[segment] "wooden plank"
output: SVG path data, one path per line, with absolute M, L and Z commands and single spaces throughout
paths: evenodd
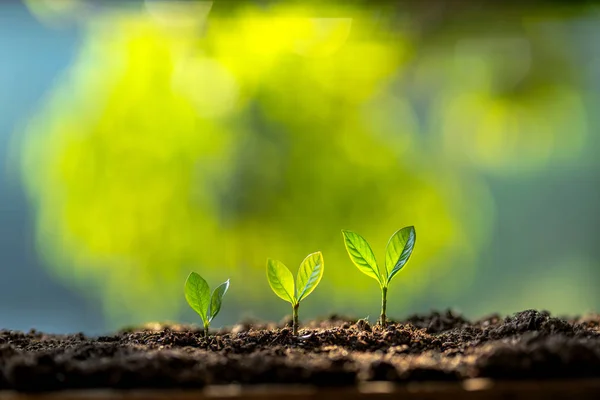
M 6 391 L 0 393 L 0 399 L 5 400 L 176 400 L 274 400 L 278 399 L 293 400 L 313 400 L 341 398 L 347 400 L 386 399 L 429 400 L 442 399 L 446 400 L 461 399 L 469 400 L 500 399 L 600 399 L 600 380 L 511 381 L 494 382 L 486 379 L 473 379 L 458 383 L 450 383 L 428 382 L 397 385 L 386 382 L 373 382 L 350 388 L 321 388 L 306 386 L 278 385 L 266 385 L 246 386 L 234 385 L 210 386 L 202 390 L 83 390 L 76 390 L 45 393 L 21 393 Z

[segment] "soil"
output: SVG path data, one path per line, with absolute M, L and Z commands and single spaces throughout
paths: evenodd
M 31 331 L 27 333 L 6 330 L 0 331 L 0 390 L 39 391 L 92 388 L 201 388 L 207 385 L 236 383 L 252 385 L 263 384 L 307 384 L 325 387 L 350 387 L 369 381 L 389 381 L 397 383 L 424 381 L 455 381 L 483 377 L 498 380 L 547 380 L 555 378 L 600 378 L 600 315 L 571 319 L 556 318 L 545 312 L 527 310 L 505 318 L 495 315 L 472 322 L 450 311 L 412 316 L 402 321 L 392 322 L 385 328 L 338 316 L 307 323 L 296 338 L 286 322 L 279 325 L 247 322 L 216 333 L 206 339 L 201 329 L 177 325 L 165 326 L 157 325 L 125 330 L 110 336 L 87 337 L 82 334 L 68 335 L 54 335 Z

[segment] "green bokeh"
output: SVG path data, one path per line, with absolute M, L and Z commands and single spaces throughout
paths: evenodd
M 381 263 L 387 238 L 401 226 L 415 225 L 419 239 L 409 265 L 399 274 L 390 293 L 389 314 L 404 312 L 411 299 L 427 296 L 451 297 L 472 280 L 479 252 L 487 245 L 494 220 L 494 205 L 482 174 L 508 174 L 539 169 L 552 162 L 575 157 L 585 144 L 587 129 L 582 101 L 570 86 L 557 84 L 556 76 L 535 73 L 537 66 L 549 59 L 565 61 L 565 54 L 542 43 L 534 21 L 526 29 L 494 35 L 463 38 L 450 28 L 446 40 L 421 38 L 393 16 L 375 21 L 368 7 L 327 6 L 343 17 L 319 18 L 325 8 L 278 5 L 268 8 L 246 5 L 225 16 L 184 18 L 180 10 L 124 11 L 89 16 L 83 24 L 87 32 L 76 61 L 27 128 L 23 146 L 22 166 L 29 193 L 36 207 L 38 244 L 58 277 L 74 285 L 96 286 L 88 295 L 102 302 L 114 325 L 178 318 L 184 306 L 182 284 L 190 270 L 197 270 L 212 283 L 231 277 L 230 305 L 241 317 L 251 307 L 264 307 L 255 314 L 279 319 L 280 315 L 264 306 L 277 300 L 269 290 L 264 271 L 267 257 L 277 258 L 294 269 L 307 253 L 322 250 L 327 268 L 323 281 L 304 306 L 310 316 L 338 311 L 376 315 L 378 288 L 355 269 L 345 253 L 340 229 L 353 229 L 368 239 Z M 504 70 L 497 70 L 498 52 L 509 47 Z M 559 74 L 572 79 L 566 66 Z M 561 134 L 568 125 L 570 137 Z

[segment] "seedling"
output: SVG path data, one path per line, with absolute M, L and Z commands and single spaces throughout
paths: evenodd
M 409 226 L 401 229 L 394 233 L 389 240 L 386 249 L 385 270 L 381 271 L 377 263 L 373 252 L 367 241 L 363 237 L 356 233 L 342 229 L 345 245 L 348 253 L 351 259 L 360 271 L 379 282 L 382 294 L 382 301 L 380 321 L 381 326 L 386 326 L 386 319 L 387 293 L 390 281 L 404 266 L 408 261 L 412 253 L 416 240 L 416 233 L 413 226 Z
M 290 270 L 281 262 L 271 259 L 267 259 L 267 276 L 269 284 L 275 294 L 282 299 L 291 303 L 293 312 L 293 334 L 298 335 L 298 312 L 300 301 L 307 297 L 318 285 L 323 275 L 324 269 L 324 262 L 321 252 L 316 252 L 307 256 L 301 264 L 298 273 L 295 285 L 293 276 Z
M 198 273 L 191 272 L 186 280 L 184 290 L 186 299 L 191 308 L 199 314 L 203 322 L 205 337 L 208 337 L 210 323 L 217 315 L 221 309 L 222 299 L 229 287 L 230 281 L 228 280 L 217 287 L 211 294 L 209 286 L 205 280 Z

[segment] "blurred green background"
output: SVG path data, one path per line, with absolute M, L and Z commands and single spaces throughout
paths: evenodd
M 33 0 L 0 3 L 0 153 L 8 170 L 0 180 L 0 253 L 3 257 L 0 296 L 3 328 L 98 332 L 149 321 L 200 322 L 185 303 L 182 287 L 189 270 L 198 271 L 213 286 L 231 277 L 231 287 L 216 325 L 226 325 L 248 317 L 279 320 L 291 310 L 270 291 L 265 275 L 266 257 L 279 259 L 295 271 L 304 255 L 323 250 L 326 270 L 321 286 L 302 304 L 301 319 L 336 313 L 376 319 L 380 300 L 376 283 L 359 273 L 345 254 L 340 229 L 352 229 L 368 239 L 381 262 L 388 237 L 401 226 L 416 225 L 418 240 L 412 259 L 395 281 L 389 293 L 388 313 L 392 318 L 451 306 L 471 317 L 536 307 L 568 315 L 597 310 L 600 305 L 599 219 L 600 175 L 598 116 L 600 80 L 600 8 L 593 2 L 542 1 L 507 5 L 500 1 L 387 1 L 303 2 L 249 1 L 135 1 Z

